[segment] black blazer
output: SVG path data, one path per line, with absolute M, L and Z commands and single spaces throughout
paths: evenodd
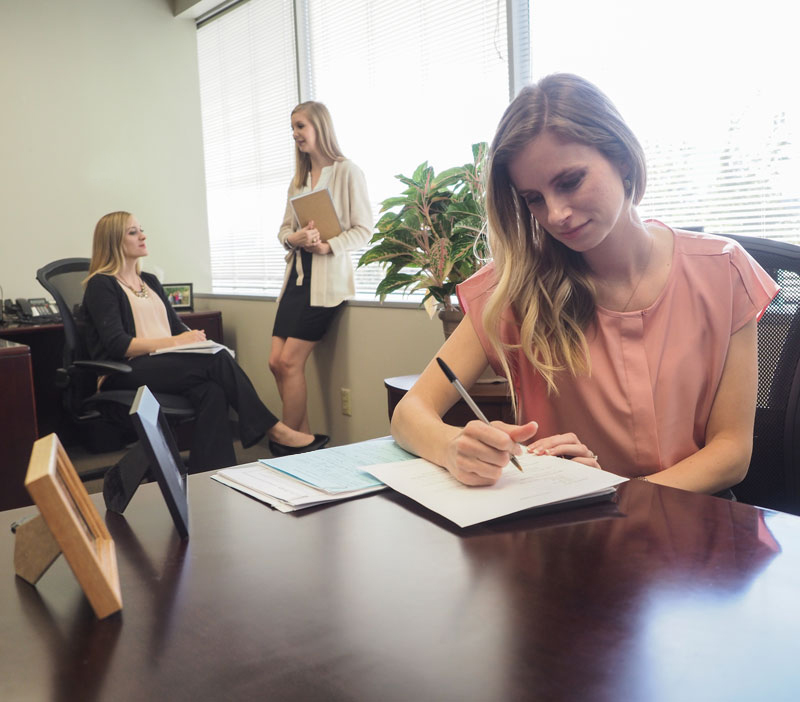
M 89 355 L 92 360 L 124 360 L 126 352 L 136 332 L 132 310 L 126 294 L 115 278 L 104 274 L 97 274 L 91 277 L 86 285 L 81 312 L 81 319 L 84 329 L 84 338 Z M 171 332 L 173 336 L 188 330 L 187 326 L 182 323 L 168 300 L 158 279 L 152 274 L 142 272 L 141 277 L 150 289 L 158 295 L 166 309 Z

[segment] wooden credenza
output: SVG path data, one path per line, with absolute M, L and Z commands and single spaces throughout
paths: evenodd
M 469 391 L 472 397 L 490 421 L 499 420 L 510 423 L 514 423 L 511 400 L 507 383 L 475 383 Z M 387 391 L 388 411 L 390 421 L 397 404 L 416 381 L 419 375 L 407 375 L 384 379 L 384 384 Z M 474 412 L 460 399 L 443 417 L 446 423 L 456 426 L 464 426 L 467 422 L 476 419 Z
M 37 424 L 30 350 L 28 346 L 0 339 L 0 511 L 32 504 L 23 484 L 33 443 L 37 437 Z
M 63 356 L 64 333 L 62 324 L 30 325 L 11 324 L 0 326 L 0 339 L 6 339 L 28 346 L 30 350 L 30 362 L 32 367 L 36 414 L 39 432 L 42 436 L 55 432 L 64 441 L 68 441 L 69 425 L 65 422 L 61 404 L 61 390 L 55 386 L 56 370 L 62 366 Z M 221 343 L 223 338 L 222 315 L 220 311 L 180 312 L 181 320 L 191 328 L 204 330 L 208 338 Z

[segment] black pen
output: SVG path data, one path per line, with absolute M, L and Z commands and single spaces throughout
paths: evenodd
M 446 363 L 440 358 L 436 356 L 436 360 L 444 374 L 456 389 L 462 398 L 480 420 L 486 424 L 490 424 L 490 422 Z M 521 473 L 523 471 L 522 467 L 515 456 L 512 453 L 510 460 L 517 468 Z

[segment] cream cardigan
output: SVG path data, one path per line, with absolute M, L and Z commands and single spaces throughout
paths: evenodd
M 312 254 L 310 301 L 311 306 L 332 307 L 355 295 L 354 272 L 349 252 L 364 247 L 371 237 L 373 225 L 365 178 L 363 173 L 351 160 L 342 160 L 323 168 L 314 190 L 328 188 L 343 231 L 328 241 L 332 252 L 327 255 Z M 293 181 L 288 190 L 287 206 L 278 237 L 281 243 L 288 251 L 286 258 L 287 266 L 279 300 L 285 290 L 293 265 L 300 266 L 300 257 L 297 252 L 288 242 L 288 237 L 300 227 L 289 202 L 290 198 L 302 193 L 312 191 L 308 181 L 303 188 L 297 188 Z M 302 282 L 302 270 L 298 268 L 298 280 Z

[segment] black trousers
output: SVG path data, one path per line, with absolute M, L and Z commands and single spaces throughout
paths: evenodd
M 196 420 L 193 432 L 189 461 L 192 472 L 228 467 L 236 463 L 229 417 L 229 407 L 235 409 L 239 418 L 239 436 L 244 447 L 254 446 L 278 420 L 262 402 L 248 377 L 227 351 L 221 351 L 215 354 L 173 353 L 140 356 L 128 361 L 133 369 L 132 373 L 112 375 L 104 383 L 105 389 L 135 389 L 145 384 L 153 392 L 162 392 L 185 396 L 196 410 Z

